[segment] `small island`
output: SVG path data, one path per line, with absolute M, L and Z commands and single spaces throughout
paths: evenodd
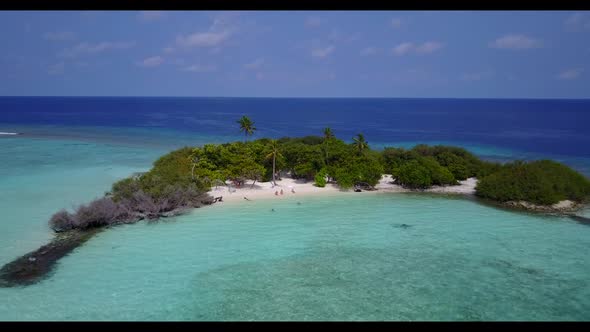
M 288 137 L 277 139 L 264 138 L 253 140 L 247 140 L 256 130 L 252 121 L 244 115 L 238 122 L 244 134 L 244 141 L 221 144 L 209 144 L 199 147 L 185 147 L 171 152 L 159 158 L 148 172 L 135 174 L 113 184 L 112 189 L 102 197 L 79 207 L 74 211 L 60 210 L 50 218 L 49 225 L 57 234 L 54 241 L 5 265 L 0 271 L 0 286 L 7 287 L 27 285 L 37 282 L 49 273 L 56 262 L 104 228 L 117 225 L 174 216 L 207 205 L 235 200 L 252 201 L 252 197 L 272 199 L 278 196 L 333 192 L 420 192 L 465 194 L 506 207 L 552 213 L 571 213 L 589 201 L 590 193 L 590 180 L 565 165 L 550 160 L 530 161 L 516 161 L 504 164 L 482 160 L 460 147 L 418 145 L 411 149 L 388 147 L 380 151 L 372 150 L 362 134 L 358 134 L 351 144 L 335 137 L 330 128 L 325 128 L 322 136 Z

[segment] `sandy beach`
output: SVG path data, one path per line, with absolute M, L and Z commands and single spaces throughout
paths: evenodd
M 213 187 L 208 193 L 214 197 L 223 196 L 223 202 L 231 203 L 253 201 L 264 199 L 286 199 L 319 195 L 363 195 L 380 193 L 411 192 L 421 192 L 470 195 L 475 193 L 475 187 L 478 179 L 472 178 L 463 181 L 459 181 L 461 185 L 453 186 L 435 186 L 429 189 L 421 191 L 406 189 L 398 185 L 392 183 L 393 179 L 390 174 L 384 174 L 380 181 L 375 187 L 378 190 L 370 191 L 355 192 L 351 189 L 347 190 L 343 190 L 339 188 L 334 184 L 328 184 L 323 188 L 315 186 L 313 181 L 307 181 L 285 177 L 276 181 L 276 186 L 271 182 L 256 182 L 252 187 L 252 181 L 247 181 L 245 185 L 241 188 L 236 188 L 232 186 L 231 190 L 226 186 Z M 283 191 L 282 195 L 279 193 Z

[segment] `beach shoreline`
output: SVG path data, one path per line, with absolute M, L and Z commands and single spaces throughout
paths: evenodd
M 449 194 L 470 195 L 474 195 L 477 182 L 477 178 L 470 178 L 464 181 L 459 181 L 460 184 L 455 186 L 434 186 L 428 189 L 422 190 L 418 190 L 408 189 L 393 183 L 393 177 L 388 174 L 384 174 L 375 188 L 377 190 L 363 190 L 360 192 L 356 192 L 352 189 L 345 190 L 341 189 L 335 184 L 329 183 L 323 188 L 315 186 L 314 181 L 307 181 L 286 177 L 276 181 L 276 186 L 273 185 L 272 181 L 266 182 L 256 182 L 252 187 L 252 181 L 247 181 L 241 188 L 237 188 L 226 186 L 220 186 L 214 187 L 206 193 L 216 198 L 216 197 L 222 197 L 221 203 L 235 204 L 239 202 L 249 202 L 260 200 L 274 200 L 290 199 L 298 197 L 346 195 L 357 194 L 363 195 L 387 193 L 408 193 L 417 192 Z M 281 195 L 281 189 L 284 193 Z
M 228 204 L 232 205 L 250 203 L 257 201 L 288 200 L 311 197 L 327 197 L 357 195 L 372 195 L 398 193 L 413 193 L 443 195 L 454 195 L 475 198 L 475 190 L 478 180 L 474 177 L 464 180 L 453 186 L 433 186 L 427 189 L 409 189 L 393 183 L 394 179 L 391 174 L 384 174 L 378 183 L 374 186 L 375 190 L 363 190 L 357 193 L 352 189 L 342 189 L 333 183 L 329 183 L 323 188 L 315 186 L 314 181 L 308 181 L 286 177 L 276 181 L 276 186 L 271 182 L 256 182 L 252 187 L 252 181 L 246 181 L 242 188 L 232 188 L 230 193 L 229 186 L 220 186 L 214 187 L 206 193 L 214 198 L 221 197 L 223 198 L 211 206 L 215 206 Z M 577 211 L 583 208 L 585 204 L 576 204 L 568 199 L 549 206 L 541 206 L 522 201 L 518 202 L 511 201 L 502 203 L 498 202 L 492 203 L 495 206 L 513 211 L 545 213 L 571 216 Z M 588 223 L 587 218 L 579 217 L 583 219 L 584 223 Z M 280 194 L 282 188 L 284 194 Z

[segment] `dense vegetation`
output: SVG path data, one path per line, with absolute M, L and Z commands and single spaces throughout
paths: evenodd
M 358 134 L 350 144 L 336 138 L 329 128 L 324 129 L 322 136 L 308 136 L 297 138 L 286 137 L 275 140 L 264 138 L 250 141 L 246 138 L 255 132 L 254 122 L 244 116 L 238 122 L 245 135 L 244 142 L 217 144 L 207 144 L 201 147 L 185 147 L 171 152 L 158 159 L 149 172 L 118 181 L 107 195 L 79 208 L 73 213 L 63 210 L 53 215 L 49 223 L 54 230 L 82 229 L 157 217 L 212 203 L 213 199 L 205 193 L 212 187 L 222 185 L 244 186 L 248 179 L 253 187 L 257 181 L 273 181 L 286 173 L 292 177 L 312 181 L 319 187 L 324 187 L 329 183 L 333 183 L 344 189 L 359 185 L 372 187 L 378 183 L 384 173 L 392 175 L 396 183 L 406 188 L 425 189 L 435 185 L 457 185 L 459 181 L 472 177 L 478 177 L 477 195 L 498 201 L 522 200 L 534 203 L 547 205 L 566 199 L 577 201 L 583 200 L 590 195 L 590 185 L 588 179 L 564 165 L 552 161 L 516 162 L 503 165 L 481 160 L 464 149 L 456 147 L 418 145 L 411 149 L 389 147 L 381 151 L 372 150 L 362 134 Z
M 193 173 L 195 180 L 210 186 L 229 180 L 238 186 L 243 185 L 246 180 L 253 181 L 252 186 L 257 181 L 270 181 L 276 173 L 289 173 L 294 178 L 323 181 L 319 179 L 322 174 L 332 182 L 337 182 L 340 187 L 349 188 L 359 182 L 365 182 L 371 185 L 377 184 L 383 172 L 380 154 L 367 148 L 360 150 L 353 144 L 347 144 L 343 141 L 335 138 L 326 139 L 318 136 L 308 136 L 300 138 L 282 138 L 278 140 L 261 139 L 247 142 L 237 142 L 218 145 L 209 144 L 193 149 L 192 154 L 195 163 Z
M 501 202 L 512 201 L 523 201 L 543 205 L 554 204 L 567 199 L 580 202 L 590 196 L 590 181 L 582 175 L 562 164 L 548 160 L 528 162 L 517 161 L 503 165 L 499 170 L 479 180 L 476 190 L 478 196 Z
M 397 183 L 405 187 L 419 189 L 424 189 L 434 185 L 455 185 L 460 181 L 472 177 L 480 178 L 489 175 L 500 168 L 499 164 L 483 161 L 478 158 L 464 149 L 458 147 L 417 145 L 413 149 L 409 150 L 398 148 L 385 148 L 382 153 L 386 172 L 390 174 L 395 178 Z

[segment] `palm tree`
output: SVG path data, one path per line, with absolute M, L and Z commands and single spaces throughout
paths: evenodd
M 248 135 L 252 135 L 256 129 L 254 126 L 254 122 L 253 122 L 246 116 L 244 116 L 238 120 L 237 123 L 240 124 L 240 131 L 243 131 L 245 134 L 245 143 Z
M 323 147 L 325 155 L 324 154 L 325 162 L 327 165 L 328 163 L 328 145 L 331 140 L 335 137 L 331 129 L 332 128 L 327 127 L 323 129 L 324 138 Z
M 335 137 L 331 129 L 332 128 L 327 127 L 323 129 L 324 136 L 324 140 L 329 140 Z
M 362 154 L 369 146 L 368 147 L 368 142 L 365 140 L 364 135 L 359 133 L 359 134 L 356 135 L 358 136 L 353 138 L 354 143 L 353 144 L 356 148 L 358 150 L 359 154 Z
M 275 175 L 276 173 L 276 158 L 278 157 L 282 157 L 282 156 L 279 150 L 279 145 L 277 140 L 271 140 L 268 146 L 270 149 L 270 153 L 265 157 L 268 159 L 272 157 L 273 159 L 273 175 L 272 173 L 273 181 L 274 185 L 276 185 Z

